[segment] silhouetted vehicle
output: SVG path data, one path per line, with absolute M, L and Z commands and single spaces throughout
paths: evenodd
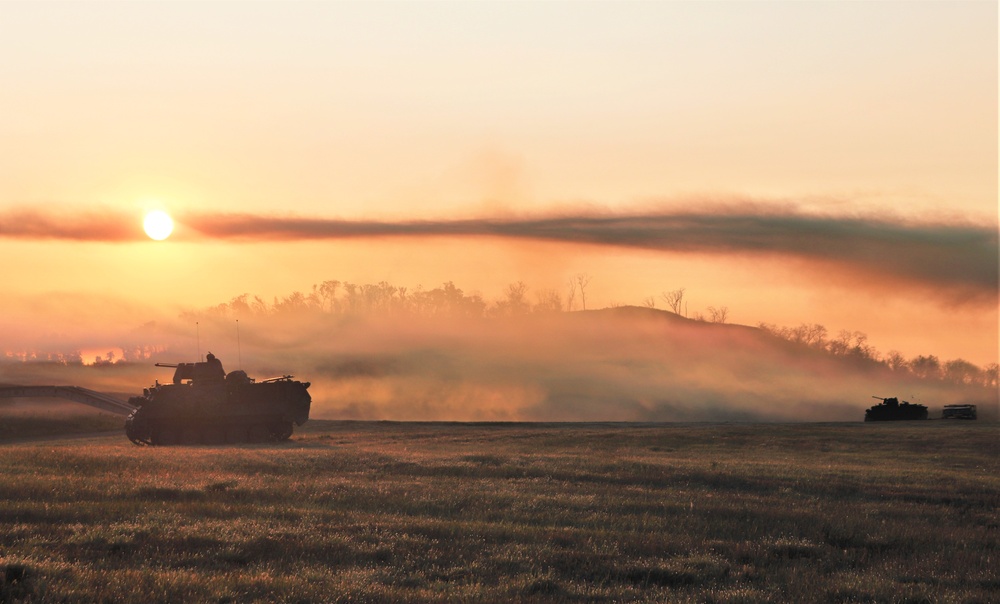
M 945 405 L 942 411 L 942 419 L 966 419 L 973 420 L 977 419 L 977 412 L 976 405 L 968 404 L 955 404 L 951 405 Z
M 308 418 L 312 398 L 307 391 L 311 383 L 295 381 L 288 375 L 256 382 L 240 369 L 226 374 L 219 359 L 209 352 L 206 362 L 170 364 L 157 362 L 156 366 L 175 368 L 172 384 L 157 384 L 144 390 L 143 396 L 131 397 L 128 402 L 136 408 L 126 419 L 125 428 L 127 437 L 137 445 L 210 444 L 279 441 L 290 438 L 294 425 L 302 425 Z
M 873 398 L 883 401 L 882 402 L 869 408 L 866 412 L 865 417 L 865 421 L 890 421 L 913 420 L 926 420 L 928 416 L 928 410 L 926 406 L 918 404 L 913 404 L 903 400 L 902 404 L 896 397 L 885 398 L 873 396 Z

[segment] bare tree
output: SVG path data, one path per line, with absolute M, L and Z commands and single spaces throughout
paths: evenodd
M 525 283 L 518 281 L 507 286 L 504 293 L 504 298 L 496 302 L 493 311 L 494 315 L 504 317 L 526 315 L 530 310 L 530 305 L 526 298 L 528 287 Z
M 986 366 L 986 367 L 983 371 L 983 385 L 989 387 L 997 387 L 1000 383 L 1000 365 L 995 362 Z
M 825 347 L 827 335 L 827 328 L 820 324 L 814 324 L 808 327 L 806 336 L 807 338 L 806 343 L 812 346 L 819 348 Z
M 537 302 L 532 310 L 537 313 L 550 313 L 561 312 L 563 308 L 561 298 L 558 292 L 552 289 L 536 292 L 536 296 Z
M 717 308 L 709 305 L 708 310 L 711 322 L 723 324 L 727 321 L 729 308 L 724 306 Z
M 314 291 L 317 295 L 324 311 L 329 312 L 334 312 L 338 309 L 337 292 L 342 282 L 335 280 L 327 280 L 317 286 L 314 284 Z
M 840 330 L 836 339 L 829 341 L 827 349 L 831 354 L 838 355 L 846 355 L 850 350 L 853 336 L 852 332 L 845 330 Z
M 924 356 L 922 355 L 911 360 L 909 363 L 910 368 L 913 374 L 922 379 L 940 379 L 941 375 L 941 365 L 937 356 L 933 355 Z
M 586 294 L 585 290 L 591 279 L 591 277 L 584 273 L 578 273 L 575 277 L 576 283 L 579 288 L 581 296 L 582 309 L 586 311 Z
M 676 314 L 680 315 L 684 296 L 685 288 L 681 288 L 676 290 L 661 293 L 661 297 L 666 303 L 668 307 Z
M 571 279 L 568 284 L 569 286 L 569 292 L 567 296 L 567 310 L 572 311 L 575 305 L 576 287 L 576 282 Z
M 646 307 L 651 309 L 656 307 L 656 303 L 655 298 L 654 296 L 649 296 L 643 300 L 643 305 Z
M 900 352 L 896 350 L 891 350 L 886 354 L 885 362 L 892 371 L 896 372 L 900 372 L 909 368 L 906 360 Z
M 854 342 L 854 346 L 850 348 L 850 353 L 857 357 L 865 359 L 872 359 L 876 360 L 877 353 L 874 347 L 867 343 L 868 338 L 867 334 L 856 330 L 853 334 Z
M 979 381 L 981 371 L 977 366 L 962 359 L 955 359 L 945 363 L 943 369 L 944 379 L 957 384 L 971 384 Z

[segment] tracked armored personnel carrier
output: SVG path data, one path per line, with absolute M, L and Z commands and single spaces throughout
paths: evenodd
M 927 420 L 928 416 L 928 410 L 926 406 L 918 404 L 913 404 L 906 401 L 900 402 L 897 398 L 893 397 L 887 398 L 873 396 L 873 398 L 883 401 L 882 402 L 869 408 L 866 412 L 865 417 L 865 422 L 877 421 Z
M 137 445 L 212 444 L 279 441 L 290 438 L 294 425 L 302 425 L 308 418 L 311 402 L 308 390 L 310 383 L 293 380 L 291 375 L 256 381 L 241 370 L 225 373 L 220 360 L 209 352 L 204 362 L 172 364 L 156 363 L 160 367 L 175 368 L 172 384 L 161 384 L 157 381 L 152 387 L 144 389 L 143 395 L 130 398 L 128 403 L 136 409 L 126 417 L 125 430 L 128 438 Z

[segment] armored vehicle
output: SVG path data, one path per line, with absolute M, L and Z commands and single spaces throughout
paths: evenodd
M 928 410 L 926 406 L 918 404 L 913 404 L 903 400 L 902 404 L 896 397 L 885 398 L 874 396 L 872 398 L 883 401 L 882 402 L 869 408 L 866 412 L 865 417 L 865 422 L 874 421 L 926 420 L 928 416 Z
M 977 419 L 977 412 L 976 405 L 970 404 L 954 404 L 950 405 L 944 405 L 942 412 L 942 419 L 968 419 L 973 420 Z
M 172 384 L 156 383 L 128 401 L 136 409 L 127 416 L 125 427 L 127 438 L 138 445 L 210 444 L 278 441 L 290 438 L 294 425 L 300 425 L 307 421 L 310 408 L 309 382 L 294 381 L 290 375 L 259 381 L 249 378 L 243 370 L 237 370 L 226 374 L 219 359 L 209 352 L 204 362 L 171 364 L 157 363 L 158 367 L 175 368 Z

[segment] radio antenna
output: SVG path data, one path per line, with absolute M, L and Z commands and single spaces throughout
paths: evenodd
M 196 360 L 201 362 L 200 347 L 200 327 L 199 322 L 196 322 L 196 356 L 197 354 Z
M 239 325 L 239 321 L 240 320 L 236 319 L 236 329 L 238 348 L 238 357 L 239 369 L 242 369 L 241 351 L 240 338 Z

